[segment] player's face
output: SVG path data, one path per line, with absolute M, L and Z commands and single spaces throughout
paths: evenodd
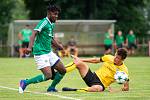
M 120 56 L 116 54 L 114 59 L 114 63 L 117 65 L 121 65 L 123 61 L 121 57 L 122 56 Z
M 50 12 L 52 11 L 48 12 L 48 17 L 50 21 L 54 23 L 54 21 L 55 23 L 58 17 L 59 12 L 58 11 Z

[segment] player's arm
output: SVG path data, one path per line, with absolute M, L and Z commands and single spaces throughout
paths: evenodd
M 81 59 L 81 61 L 91 63 L 98 63 L 102 62 L 102 59 L 100 58 L 88 58 L 84 59 Z
M 128 44 L 128 39 L 126 39 L 126 47 Z
M 57 39 L 53 38 L 52 43 L 53 46 L 60 49 L 61 50 L 65 50 L 63 46 Z
M 22 40 L 22 35 L 19 31 L 18 35 L 18 39 L 21 40 Z
M 31 52 L 32 51 L 32 47 L 34 43 L 35 38 L 38 33 L 39 32 L 35 30 L 32 32 L 32 36 L 31 34 L 29 45 L 26 52 L 27 54 Z
M 122 91 L 129 91 L 129 81 L 127 81 L 123 84 Z
M 112 93 L 116 92 L 125 91 L 129 91 L 129 81 L 126 81 L 123 85 L 121 89 L 115 89 L 110 86 L 108 87 L 108 91 Z

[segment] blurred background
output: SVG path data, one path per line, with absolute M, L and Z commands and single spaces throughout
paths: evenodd
M 79 56 L 86 55 L 99 55 L 104 54 L 104 44 L 103 42 L 105 37 L 104 33 L 111 27 L 113 34 L 113 42 L 115 42 L 115 37 L 120 29 L 125 40 L 129 31 L 129 30 L 133 30 L 136 37 L 136 43 L 137 47 L 136 52 L 133 56 L 150 56 L 150 48 L 149 44 L 150 38 L 150 0 L 1 0 L 0 5 L 0 57 L 17 57 L 18 55 L 17 48 L 15 48 L 18 40 L 17 35 L 20 29 L 21 29 L 27 24 L 29 24 L 32 30 L 38 22 L 40 20 L 46 16 L 46 6 L 51 2 L 52 2 L 61 7 L 61 11 L 58 22 L 56 23 L 56 27 L 55 32 L 60 40 L 64 45 L 67 45 L 67 42 L 72 35 L 75 39 L 77 41 L 77 45 L 79 49 Z M 116 51 L 115 50 L 115 44 L 113 44 L 113 48 L 112 52 Z

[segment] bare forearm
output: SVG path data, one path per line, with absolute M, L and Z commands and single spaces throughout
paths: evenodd
M 52 43 L 54 47 L 58 48 L 62 50 L 64 50 L 64 48 L 62 44 L 57 41 L 58 40 L 53 39 Z
M 33 46 L 36 34 L 36 32 L 32 32 L 34 33 L 31 35 L 29 44 L 28 48 L 31 49 L 32 49 L 32 45 Z
M 21 40 L 22 40 L 22 34 L 20 32 L 18 35 L 18 39 Z
M 84 62 L 93 63 L 99 63 L 100 61 L 100 59 L 98 58 L 90 58 L 86 59 L 80 59 Z
M 129 82 L 128 81 L 124 83 L 122 89 L 122 91 L 129 91 Z
M 114 93 L 124 91 L 129 91 L 129 88 L 126 88 L 124 87 L 120 89 L 116 89 L 111 87 L 109 87 L 108 91 L 112 93 Z

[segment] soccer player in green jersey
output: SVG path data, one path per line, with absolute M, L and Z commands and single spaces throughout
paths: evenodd
M 110 54 L 112 52 L 113 38 L 113 34 L 111 29 L 108 29 L 108 32 L 105 33 L 104 45 L 105 47 L 105 54 Z
M 129 33 L 126 38 L 126 44 L 128 45 L 128 49 L 129 55 L 134 54 L 136 52 L 133 50 L 137 48 L 136 41 L 136 36 L 134 34 L 133 30 L 130 30 Z
M 26 80 L 22 80 L 20 81 L 19 92 L 22 93 L 23 93 L 26 87 L 30 84 L 42 82 L 50 79 L 54 79 L 54 80 L 50 86 L 48 87 L 47 91 L 49 92 L 58 91 L 55 89 L 55 85 L 59 83 L 63 76 L 65 75 L 66 71 L 66 70 L 63 64 L 60 59 L 56 54 L 52 52 L 52 45 L 59 48 L 59 49 L 64 50 L 63 46 L 56 41 L 54 37 L 54 32 L 53 32 L 55 24 L 56 19 L 57 20 L 59 12 L 60 12 L 60 8 L 55 5 L 49 5 L 47 9 L 47 17 L 42 19 L 37 25 L 34 29 L 34 30 L 30 39 L 30 42 L 28 47 L 26 51 L 27 54 L 31 52 L 33 46 L 33 52 L 36 64 L 37 64 L 37 69 L 41 70 L 42 74 L 36 76 L 32 78 Z
M 20 31 L 18 34 L 19 42 L 18 40 L 19 44 L 18 42 L 19 46 L 19 56 L 20 58 L 25 57 L 25 53 L 24 52 L 26 48 L 27 48 L 30 41 L 30 37 L 32 34 L 32 30 L 30 29 L 30 25 L 27 24 L 26 27 L 21 30 Z
M 122 32 L 123 31 L 119 30 L 116 36 L 115 40 L 117 48 L 118 50 L 118 48 L 122 48 L 124 44 L 124 37 L 122 36 Z

